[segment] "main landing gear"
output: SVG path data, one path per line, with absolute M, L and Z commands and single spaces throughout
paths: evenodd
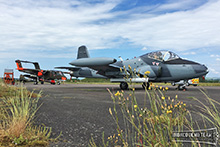
M 185 83 L 184 85 L 178 85 L 177 89 L 180 90 L 187 90 L 186 87 Z
M 125 82 L 121 82 L 120 85 L 121 90 L 127 90 L 128 88 L 128 84 Z
M 127 90 L 128 89 L 128 85 L 127 82 L 121 82 L 120 85 L 121 90 Z M 150 86 L 149 82 L 144 82 L 142 85 L 143 89 L 147 88 L 146 89 L 148 90 Z
M 147 88 L 146 89 L 148 90 L 150 86 L 149 82 L 144 82 L 142 85 L 143 89 Z

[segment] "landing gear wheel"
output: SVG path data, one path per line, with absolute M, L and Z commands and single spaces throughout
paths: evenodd
M 34 82 L 34 85 L 38 85 L 38 82 Z
M 60 85 L 62 83 L 59 81 L 58 80 L 57 85 Z
M 185 85 L 178 85 L 178 88 L 176 89 L 181 90 L 187 90 Z
M 125 82 L 121 82 L 120 84 L 120 88 L 123 90 L 127 90 L 128 88 L 128 84 Z
M 41 84 L 44 84 L 44 81 L 41 81 Z
M 150 85 L 149 82 L 144 82 L 142 85 L 143 89 L 147 88 L 145 89 L 149 90 Z

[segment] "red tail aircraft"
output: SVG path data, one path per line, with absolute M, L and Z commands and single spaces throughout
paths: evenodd
M 60 85 L 60 81 L 65 81 L 66 79 L 62 71 L 48 70 L 44 70 L 40 69 L 38 62 L 24 61 L 20 60 L 16 60 L 17 70 L 20 70 L 18 71 L 26 73 L 28 74 L 22 76 L 33 80 L 34 82 L 34 84 L 38 84 L 40 81 L 42 85 L 45 82 L 50 82 L 52 84 L 56 84 L 56 80 L 57 82 L 57 84 Z M 34 65 L 35 67 L 35 69 L 25 68 L 22 67 L 22 63 L 30 63 Z M 24 78 L 19 80 L 25 82 Z

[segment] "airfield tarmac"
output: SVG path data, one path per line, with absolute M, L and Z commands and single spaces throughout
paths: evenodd
M 119 85 L 77 84 L 52 85 L 48 84 L 40 85 L 34 85 L 31 83 L 24 84 L 29 90 L 42 91 L 42 98 L 40 98 L 40 102 L 42 105 L 38 111 L 35 121 L 35 124 L 43 124 L 48 127 L 52 127 L 52 137 L 57 137 L 62 132 L 59 143 L 52 143 L 51 146 L 87 146 L 92 134 L 94 140 L 98 143 L 102 143 L 102 132 L 105 131 L 105 138 L 112 135 L 117 134 L 116 130 L 116 126 L 109 112 L 109 108 L 113 108 L 113 103 L 110 95 L 107 90 L 108 87 L 113 93 L 120 91 Z M 176 87 L 169 86 L 169 90 L 166 92 L 166 96 L 173 98 L 177 95 L 179 100 L 186 104 L 187 109 L 194 112 L 199 110 L 195 106 L 199 104 L 191 98 L 195 97 L 205 103 L 205 95 L 200 92 L 199 87 L 194 87 L 190 86 L 187 91 L 180 91 L 176 90 Z M 136 89 L 135 93 L 139 106 L 144 106 L 144 100 L 146 96 L 145 92 L 140 85 L 136 85 L 135 88 Z M 203 87 L 208 95 L 208 96 L 220 102 L 219 97 L 220 91 L 220 87 Z M 200 116 L 193 114 L 193 119 L 199 122 L 199 124 L 203 124 Z M 147 100 L 146 105 L 149 106 L 149 102 Z M 125 93 L 129 93 L 128 89 Z

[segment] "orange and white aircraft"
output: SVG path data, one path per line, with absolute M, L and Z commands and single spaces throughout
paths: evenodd
M 56 84 L 56 80 L 57 82 L 57 84 L 60 85 L 60 81 L 65 81 L 66 79 L 66 78 L 62 71 L 50 70 L 44 70 L 40 69 L 38 62 L 24 61 L 20 60 L 16 60 L 17 70 L 21 72 L 27 73 L 28 74 L 24 75 L 23 76 L 33 80 L 34 82 L 34 84 L 38 84 L 40 81 L 42 85 L 45 82 L 50 82 L 52 84 Z M 34 65 L 35 67 L 35 69 L 25 68 L 22 67 L 22 63 L 30 63 Z

